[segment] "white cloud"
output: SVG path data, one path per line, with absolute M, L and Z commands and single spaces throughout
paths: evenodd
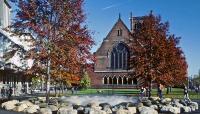
M 106 10 L 119 6 L 119 4 L 114 4 L 107 6 L 103 8 L 102 9 L 102 10 Z

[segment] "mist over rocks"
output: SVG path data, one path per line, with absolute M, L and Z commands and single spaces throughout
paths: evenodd
M 77 96 L 63 97 L 59 98 L 59 100 L 71 103 L 71 104 L 84 105 L 88 104 L 92 102 L 99 103 L 99 104 L 104 103 L 108 103 L 113 106 L 123 102 L 131 102 L 136 103 L 137 101 L 136 97 L 120 96 L 94 96 L 90 95 L 92 96 Z

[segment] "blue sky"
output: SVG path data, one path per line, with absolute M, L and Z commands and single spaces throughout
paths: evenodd
M 134 16 L 140 16 L 147 15 L 152 9 L 155 15 L 161 15 L 163 22 L 168 21 L 170 24 L 170 33 L 174 34 L 181 37 L 180 44 L 179 46 L 181 47 L 185 54 L 188 65 L 188 72 L 189 76 L 196 74 L 198 74 L 198 70 L 200 69 L 200 28 L 200 0 L 144 0 L 85 0 L 84 9 L 87 16 L 86 22 L 90 30 L 94 32 L 93 37 L 97 45 L 92 48 L 92 52 L 95 52 L 101 43 L 117 20 L 120 12 L 122 19 L 129 29 L 129 20 L 130 12 L 132 12 Z

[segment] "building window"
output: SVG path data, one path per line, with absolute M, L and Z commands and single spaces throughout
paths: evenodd
M 141 29 L 142 24 L 139 22 L 135 24 L 135 30 L 137 30 Z
M 117 36 L 122 36 L 122 30 L 120 29 L 118 30 L 117 31 Z
M 107 77 L 104 77 L 103 80 L 104 80 L 104 84 L 108 84 L 107 79 Z
M 118 84 L 122 84 L 122 78 L 120 76 L 118 79 Z
M 110 58 L 111 64 L 111 69 L 120 69 L 127 70 L 128 68 L 129 52 L 127 46 L 122 43 L 120 43 L 115 47 L 114 47 L 111 53 L 111 60 Z

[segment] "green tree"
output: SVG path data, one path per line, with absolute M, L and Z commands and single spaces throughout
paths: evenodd
M 32 77 L 31 82 L 32 82 L 31 89 L 33 90 L 40 86 L 41 84 L 41 78 L 37 76 L 33 76 L 35 77 Z
M 91 80 L 87 72 L 84 72 L 83 77 L 81 79 L 80 84 L 82 88 L 86 89 L 90 87 L 91 85 Z

